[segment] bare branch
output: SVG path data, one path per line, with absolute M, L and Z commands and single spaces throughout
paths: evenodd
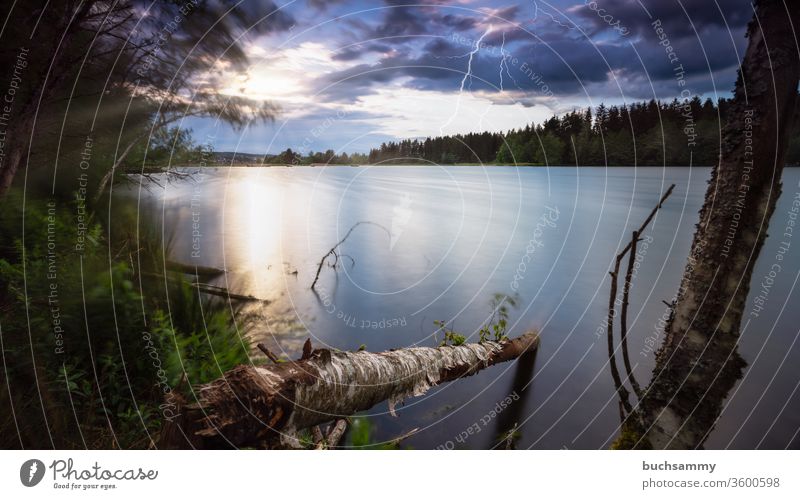
M 313 290 L 319 278 L 320 273 L 324 264 L 329 257 L 333 256 L 337 263 L 339 256 L 336 250 L 340 245 L 344 243 L 351 234 L 355 228 L 363 224 L 367 224 L 376 226 L 382 229 L 391 237 L 391 232 L 383 226 L 374 222 L 368 221 L 359 221 L 350 228 L 343 238 L 326 253 L 319 262 L 316 274 L 310 288 Z M 355 263 L 353 259 L 353 266 Z

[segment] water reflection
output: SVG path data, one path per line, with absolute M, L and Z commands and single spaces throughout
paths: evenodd
M 374 351 L 414 345 L 433 345 L 434 320 L 445 321 L 472 340 L 492 312 L 489 303 L 494 292 L 513 294 L 515 278 L 523 306 L 511 312 L 510 335 L 537 328 L 543 334 L 532 385 L 506 415 L 497 418 L 495 429 L 470 440 L 468 447 L 485 448 L 495 445 L 497 436 L 519 423 L 517 447 L 593 448 L 606 446 L 619 425 L 614 386 L 608 374 L 604 328 L 608 302 L 608 273 L 615 257 L 670 183 L 678 186 L 647 230 L 650 242 L 631 293 L 628 340 L 633 372 L 644 385 L 653 366 L 651 342 L 660 342 L 658 325 L 667 301 L 677 288 L 706 184 L 708 169 L 556 168 L 376 167 L 206 169 L 195 181 L 167 184 L 143 201 L 142 224 L 162 221 L 165 234 L 175 234 L 171 260 L 226 269 L 227 273 L 208 282 L 271 301 L 249 307 L 261 317 L 252 335 L 275 352 L 297 358 L 306 336 L 317 346 L 356 351 L 362 344 Z M 800 271 L 800 259 L 793 255 L 784 268 L 785 279 L 776 283 L 769 304 L 749 329 L 774 330 L 766 343 L 745 334 L 739 351 L 751 366 L 706 446 L 754 447 L 768 434 L 767 442 L 787 442 L 797 427 L 800 402 L 792 390 L 800 381 L 800 372 L 785 372 L 773 383 L 774 367 L 788 351 L 791 360 L 800 360 L 794 342 L 800 307 L 780 308 L 792 297 L 791 274 Z M 523 365 L 511 364 L 490 369 L 407 402 L 392 419 L 381 406 L 373 410 L 378 437 L 391 439 L 416 427 L 426 428 L 407 442 L 417 448 L 435 447 L 482 416 L 529 375 Z M 390 231 L 360 226 L 341 247 L 350 259 L 337 269 L 323 269 L 316 296 L 309 289 L 321 257 L 358 221 L 376 222 Z M 537 232 L 540 217 L 554 207 L 560 211 L 557 223 Z M 193 256 L 193 225 L 201 231 L 200 252 Z M 797 186 L 798 170 L 786 170 L 784 183 Z M 783 213 L 791 200 L 790 192 L 780 200 L 776 213 Z M 778 241 L 769 240 L 761 254 L 773 254 Z M 762 397 L 754 414 L 748 401 Z M 753 275 L 763 274 L 760 261 Z M 749 432 L 737 431 L 746 422 Z

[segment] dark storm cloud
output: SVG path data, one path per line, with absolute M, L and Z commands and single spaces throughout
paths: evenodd
M 454 44 L 446 38 L 442 37 L 433 40 L 424 45 L 423 50 L 426 54 L 435 57 L 456 57 L 465 53 L 465 47 Z
M 460 86 L 468 65 L 471 48 L 468 44 L 460 44 L 450 39 L 440 38 L 426 44 L 420 56 L 414 57 L 402 54 L 384 57 L 379 65 L 364 64 L 322 77 L 317 83 L 318 88 L 328 87 L 325 93 L 332 98 L 349 100 L 400 78 L 405 78 L 407 87 L 421 90 L 444 91 L 456 91 Z M 503 75 L 503 89 L 540 92 L 544 76 L 554 91 L 574 91 L 580 87 L 580 81 L 591 82 L 605 80 L 608 69 L 602 63 L 602 59 L 583 51 L 577 51 L 566 41 L 559 46 L 551 48 L 541 47 L 535 49 L 526 47 L 518 54 L 506 53 L 508 63 Z M 471 73 L 465 84 L 469 90 L 494 92 L 500 89 L 500 46 L 487 46 L 472 56 Z M 616 47 L 609 47 L 606 55 L 611 61 L 618 62 L 625 58 Z M 562 62 L 557 55 L 560 50 L 566 54 L 567 63 Z M 576 73 L 577 77 L 569 70 L 571 66 Z
M 429 33 L 428 20 L 422 15 L 422 11 L 418 8 L 401 6 L 394 6 L 388 9 L 381 24 L 376 27 L 372 32 L 373 38 L 377 38 L 404 35 L 417 35 Z
M 273 1 L 251 2 L 243 2 L 237 3 L 235 8 L 231 9 L 230 4 L 222 1 L 216 0 L 205 4 L 205 10 L 218 15 L 221 22 L 233 25 L 243 29 L 250 30 L 255 33 L 262 34 L 286 31 L 296 23 L 295 19 L 287 10 L 280 7 Z
M 650 23 L 660 20 L 694 93 L 729 90 L 733 83 L 738 62 L 745 46 L 744 29 L 753 12 L 746 0 L 718 0 L 719 10 L 713 1 L 692 2 L 682 0 L 687 17 L 677 0 L 642 0 L 645 9 L 635 0 L 599 0 L 593 6 L 603 8 L 629 30 L 629 36 L 619 36 L 586 4 L 563 5 L 571 18 L 585 27 L 595 28 L 582 30 L 553 22 L 541 14 L 535 19 L 518 5 L 490 10 L 496 16 L 520 23 L 519 27 L 505 24 L 487 14 L 446 8 L 406 6 L 392 0 L 385 2 L 389 8 L 380 10 L 373 19 L 350 24 L 360 41 L 396 35 L 400 38 L 350 46 L 333 56 L 339 61 L 355 61 L 367 53 L 384 55 L 377 66 L 362 64 L 317 78 L 316 87 L 332 99 L 350 101 L 401 79 L 406 87 L 424 90 L 454 92 L 459 88 L 469 61 L 468 55 L 489 24 L 494 28 L 483 40 L 484 44 L 472 59 L 472 76 L 465 83 L 470 90 L 496 92 L 500 84 L 501 53 L 507 57 L 503 75 L 503 89 L 540 94 L 543 86 L 557 95 L 583 94 L 590 87 L 595 94 L 620 95 L 619 83 L 625 96 L 652 96 L 653 88 L 670 93 L 675 86 L 674 68 Z M 722 89 L 714 85 L 727 79 L 731 80 Z
M 383 54 L 388 53 L 391 49 L 391 47 L 382 43 L 363 43 L 365 44 L 360 44 L 348 46 L 335 52 L 332 58 L 339 61 L 348 61 L 355 60 L 369 53 L 376 53 Z
M 518 5 L 514 5 L 499 9 L 492 15 L 498 20 L 503 20 L 513 22 L 517 20 L 519 16 L 522 8 Z
M 653 38 L 652 22 L 658 20 L 671 37 L 679 38 L 694 35 L 694 28 L 699 32 L 706 29 L 717 28 L 737 30 L 745 26 L 752 17 L 753 11 L 750 2 L 746 0 L 642 0 L 596 0 L 578 5 L 568 10 L 594 27 L 598 31 L 610 29 L 609 20 L 617 21 L 634 34 L 647 38 Z M 603 9 L 602 16 L 598 14 L 599 9 Z
M 439 20 L 442 25 L 455 30 L 464 31 L 474 28 L 478 23 L 477 19 L 471 17 L 447 14 L 440 17 Z
M 550 91 L 560 94 L 582 92 L 583 86 L 608 81 L 611 72 L 626 76 L 638 73 L 654 81 L 665 80 L 669 82 L 674 80 L 673 68 L 662 46 L 653 43 L 636 45 L 643 62 L 643 66 L 632 47 L 626 44 L 598 43 L 587 40 L 565 38 L 552 43 L 530 42 L 506 48 L 501 52 L 499 45 L 488 44 L 476 53 L 472 61 L 471 90 L 495 91 L 500 85 L 500 70 L 501 54 L 505 54 L 504 89 L 538 92 L 545 83 Z M 325 85 L 338 80 L 337 87 L 344 86 L 357 95 L 367 92 L 373 84 L 385 84 L 401 77 L 410 77 L 407 86 L 425 90 L 452 91 L 458 89 L 468 65 L 471 48 L 469 42 L 459 43 L 450 38 L 439 38 L 424 45 L 420 55 L 413 57 L 403 54 L 384 57 L 378 66 L 362 65 L 323 77 Z M 735 69 L 737 61 L 735 52 L 723 43 L 704 45 L 708 58 L 689 40 L 678 41 L 675 47 L 688 77 L 699 76 L 728 68 Z M 349 95 L 343 87 L 329 90 L 340 97 Z
M 306 0 L 307 5 L 320 10 L 326 10 L 330 7 L 338 4 L 342 4 L 347 3 L 347 0 Z
M 502 24 L 503 20 L 515 23 L 521 8 L 517 5 L 493 10 L 494 15 L 488 15 L 477 9 L 472 9 L 461 6 L 455 10 L 446 7 L 453 2 L 442 1 L 434 2 L 429 0 L 425 1 L 422 6 L 411 5 L 405 0 L 387 0 L 385 9 L 380 10 L 380 17 L 377 23 L 369 24 L 362 21 L 355 21 L 348 23 L 358 31 L 358 35 L 363 39 L 371 39 L 397 36 L 430 35 L 447 36 L 454 32 L 463 32 L 478 28 L 481 23 Z M 407 39 L 399 39 L 394 41 L 388 40 L 387 43 L 400 44 L 409 43 Z

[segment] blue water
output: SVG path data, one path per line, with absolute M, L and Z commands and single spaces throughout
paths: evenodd
M 229 272 L 214 283 L 271 301 L 250 308 L 261 317 L 251 335 L 293 359 L 308 336 L 315 346 L 354 350 L 363 344 L 372 351 L 436 343 L 434 320 L 442 320 L 477 342 L 476 331 L 491 313 L 490 301 L 494 293 L 518 294 L 519 307 L 511 310 L 511 337 L 536 328 L 543 338 L 533 365 L 509 363 L 486 369 L 478 375 L 433 389 L 425 396 L 407 400 L 392 418 L 384 404 L 369 411 L 376 441 L 393 438 L 419 427 L 418 432 L 403 443 L 414 448 L 489 448 L 516 423 L 518 448 L 607 448 L 619 426 L 618 408 L 609 370 L 603 322 L 606 318 L 612 261 L 670 184 L 676 183 L 675 191 L 648 228 L 632 290 L 629 347 L 636 377 L 643 386 L 649 379 L 654 357 L 648 345 L 661 340 L 658 322 L 678 286 L 709 175 L 708 168 L 556 168 L 383 166 L 357 167 L 206 168 L 191 181 L 165 183 L 163 189 L 142 193 L 143 224 L 163 217 L 165 232 L 174 236 L 171 258 L 180 262 L 224 268 Z M 762 312 L 743 331 L 739 352 L 748 363 L 744 378 L 735 386 L 707 448 L 797 448 L 800 419 L 798 327 L 800 308 L 790 306 L 800 268 L 800 247 L 790 247 Z M 792 197 L 800 190 L 798 169 L 784 172 L 784 191 L 771 224 L 770 236 L 754 272 L 753 296 L 775 260 Z M 374 222 L 357 227 L 342 246 L 339 268 L 323 268 L 316 296 L 309 288 L 320 259 L 358 221 Z

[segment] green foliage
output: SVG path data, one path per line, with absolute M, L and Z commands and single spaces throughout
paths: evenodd
M 516 443 L 522 436 L 521 432 L 519 431 L 516 422 L 512 428 L 503 432 L 498 436 L 496 440 L 498 444 L 503 444 L 506 450 L 512 450 L 516 448 Z
M 515 308 L 518 306 L 518 298 L 500 293 L 495 293 L 490 301 L 490 305 L 492 309 L 492 315 L 485 325 L 479 331 L 480 342 L 489 341 L 489 340 L 498 342 L 507 339 L 506 333 L 509 316 L 509 306 Z
M 479 342 L 492 341 L 500 342 L 507 339 L 507 330 L 509 318 L 509 307 L 514 308 L 518 307 L 518 296 L 511 296 L 501 293 L 495 293 L 490 301 L 490 304 L 492 312 L 490 317 L 482 327 L 478 330 Z M 453 329 L 444 321 L 438 320 L 434 320 L 434 324 L 437 328 L 434 334 L 434 339 L 437 333 L 441 331 L 444 335 L 444 340 L 438 345 L 443 346 L 451 345 L 456 346 L 461 345 L 465 343 L 467 339 L 464 335 L 460 334 Z
M 222 302 L 205 299 L 180 275 L 163 273 L 161 253 L 164 245 L 145 232 L 138 247 L 128 243 L 128 233 L 113 231 L 111 241 L 104 238 L 107 233 L 97 222 L 85 224 L 85 243 L 79 251 L 74 246 L 80 232 L 75 220 L 76 206 L 62 201 L 44 202 L 29 199 L 24 212 L 25 240 L 19 239 L 23 217 L 19 193 L 11 191 L 0 217 L 0 309 L 15 311 L 3 316 L 2 327 L 5 367 L 3 385 L 11 387 L 0 395 L 0 404 L 7 408 L 12 402 L 17 413 L 27 415 L 19 424 L 20 440 L 15 431 L 0 432 L 12 440 L 0 442 L 5 449 L 16 446 L 74 448 L 142 448 L 151 445 L 150 437 L 157 434 L 165 416 L 160 407 L 168 394 L 186 379 L 184 386 L 208 382 L 238 364 L 248 362 L 249 343 L 242 339 L 248 323 Z M 115 227 L 136 227 L 121 211 L 115 222 Z M 3 412 L 0 425 L 15 425 L 8 411 Z M 30 396 L 37 388 L 42 392 L 41 400 Z
M 532 162 L 542 165 L 546 165 L 563 164 L 564 159 L 565 145 L 552 133 L 548 132 L 539 136 L 531 139 L 532 144 L 528 146 L 533 149 Z
M 633 418 L 628 418 L 622 425 L 618 436 L 611 445 L 611 450 L 629 450 L 633 449 L 644 450 L 652 449 L 652 445 L 646 435 L 646 433 L 639 423 L 633 420 Z
M 146 138 L 139 141 L 134 149 L 126 159 L 125 164 L 136 171 L 144 166 L 160 166 L 196 164 L 201 161 L 204 153 L 208 155 L 211 146 L 205 145 L 199 145 L 194 141 L 192 129 L 176 126 L 172 127 L 162 126 L 154 127 L 148 123 L 147 134 Z
M 458 159 L 458 158 L 455 153 L 451 152 L 443 152 L 440 159 L 439 163 L 442 164 L 454 164 Z
M 393 442 L 378 444 L 373 442 L 374 427 L 370 420 L 366 417 L 354 417 L 349 420 L 346 439 L 346 446 L 352 449 L 359 450 L 365 449 L 374 450 L 395 450 L 399 449 L 399 443 Z
M 204 319 L 205 325 L 198 328 L 182 331 L 174 326 L 170 316 L 162 310 L 158 310 L 154 313 L 151 329 L 154 338 L 156 338 L 164 355 L 163 367 L 170 385 L 176 386 L 184 375 L 193 384 L 203 384 L 218 378 L 227 370 L 249 361 L 249 341 L 240 337 L 230 320 L 222 310 L 197 315 Z M 185 292 L 196 295 L 190 289 Z M 188 284 L 182 283 L 187 288 Z
M 466 341 L 466 337 L 456 332 L 447 326 L 447 324 L 443 321 L 435 320 L 433 324 L 437 326 L 437 332 L 439 331 L 443 332 L 444 336 L 444 340 L 440 344 L 440 346 L 445 346 L 449 345 L 454 346 L 458 346 L 464 344 Z
M 696 97 L 687 101 L 662 102 L 653 100 L 626 105 L 605 107 L 602 103 L 594 110 L 575 110 L 559 117 L 553 116 L 544 122 L 501 133 L 484 132 L 386 142 L 371 150 L 368 157 L 370 163 L 401 161 L 407 164 L 417 158 L 420 163 L 480 163 L 558 165 L 574 165 L 577 161 L 579 165 L 637 166 L 688 165 L 691 161 L 694 166 L 716 164 L 720 152 L 719 132 L 726 122 L 730 99 L 720 99 L 715 103 L 708 99 L 703 101 Z M 800 164 L 800 120 L 794 126 L 787 156 L 787 164 Z
M 514 159 L 512 155 L 508 143 L 503 143 L 497 153 L 495 159 L 496 162 L 502 164 L 509 164 L 514 162 Z
M 348 446 L 355 448 L 362 448 L 370 446 L 372 439 L 372 425 L 368 419 L 364 417 L 355 417 L 350 419 L 350 423 L 348 429 Z

